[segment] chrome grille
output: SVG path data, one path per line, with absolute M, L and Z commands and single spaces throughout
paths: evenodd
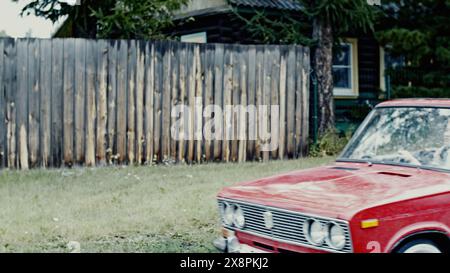
M 268 238 L 277 241 L 318 249 L 336 252 L 352 252 L 352 246 L 348 224 L 347 222 L 335 219 L 330 219 L 322 217 L 303 214 L 278 208 L 264 206 L 255 204 L 251 204 L 239 201 L 231 200 L 227 200 L 219 199 L 219 210 L 224 203 L 239 205 L 243 211 L 245 219 L 245 227 L 240 231 Z M 325 243 L 320 246 L 315 246 L 308 241 L 303 231 L 303 224 L 310 219 L 315 219 L 325 225 L 331 222 L 339 225 L 344 230 L 346 239 L 346 245 L 342 250 L 338 251 L 329 246 Z M 266 228 L 263 215 L 268 212 L 272 213 L 273 224 L 274 224 L 272 229 Z M 235 230 L 236 228 L 228 226 L 225 227 Z

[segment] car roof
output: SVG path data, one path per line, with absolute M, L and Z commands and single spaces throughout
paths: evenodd
M 379 104 L 376 106 L 377 108 L 386 107 L 449 107 L 450 109 L 450 99 L 434 99 L 422 98 L 420 99 L 400 99 L 383 102 Z

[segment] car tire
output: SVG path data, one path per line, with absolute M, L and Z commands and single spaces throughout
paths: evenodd
M 443 253 L 443 252 L 433 241 L 424 239 L 420 239 L 418 240 L 414 240 L 405 244 L 397 250 L 397 253 Z

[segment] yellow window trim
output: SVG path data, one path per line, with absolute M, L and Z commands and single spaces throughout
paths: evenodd
M 350 99 L 357 98 L 359 95 L 359 70 L 358 63 L 359 65 L 358 54 L 358 39 L 356 38 L 344 38 L 344 43 L 346 44 L 350 44 L 351 46 L 352 68 L 352 88 L 350 89 L 341 89 L 335 88 L 334 91 L 334 97 L 337 99 Z

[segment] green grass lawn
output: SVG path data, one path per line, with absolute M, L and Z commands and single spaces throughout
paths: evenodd
M 68 252 L 67 243 L 71 241 L 80 242 L 82 252 L 210 252 L 215 251 L 211 243 L 217 235 L 219 224 L 215 197 L 221 188 L 244 181 L 289 171 L 321 165 L 331 162 L 333 158 L 313 158 L 291 161 L 277 161 L 266 163 L 224 164 L 211 164 L 192 166 L 115 167 L 92 169 L 81 169 L 17 171 L 0 171 L 0 252 Z

